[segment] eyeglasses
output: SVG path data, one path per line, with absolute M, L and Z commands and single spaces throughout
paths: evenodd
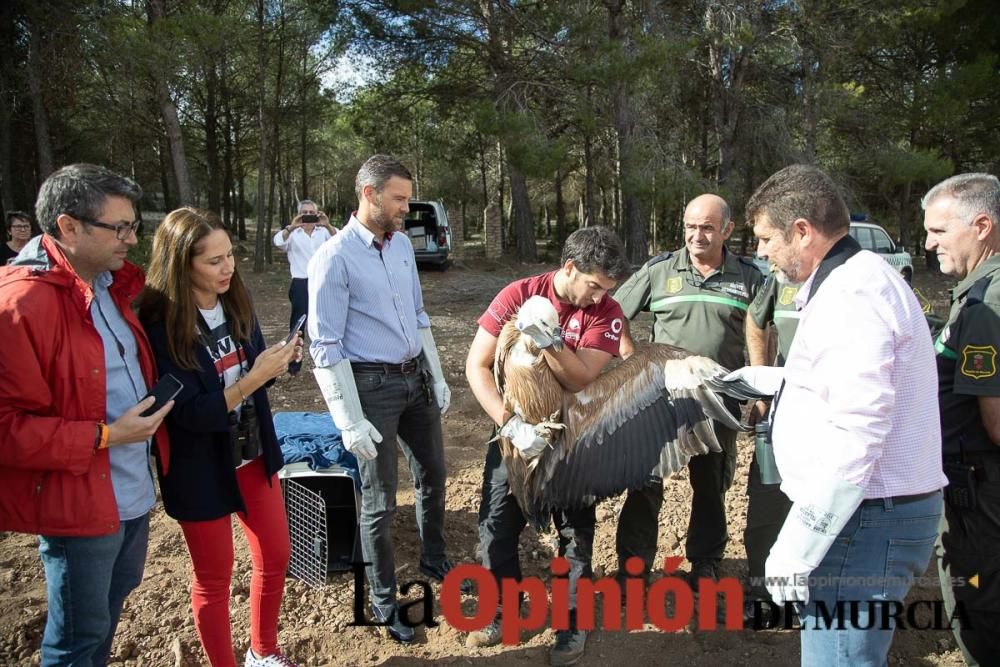
M 31 227 L 30 225 L 11 225 L 10 229 L 14 230 L 21 231 L 30 231 Z
M 78 220 L 85 224 L 101 228 L 110 230 L 115 232 L 117 240 L 126 240 L 131 233 L 138 235 L 141 228 L 141 221 L 137 220 L 135 222 L 116 225 L 107 224 L 96 220 L 79 217 Z

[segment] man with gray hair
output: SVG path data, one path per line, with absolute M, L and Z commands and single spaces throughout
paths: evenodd
M 997 372 L 997 352 L 1000 345 L 1000 230 L 1000 183 L 993 174 L 970 173 L 951 177 L 932 188 L 922 200 L 927 250 L 936 252 L 942 272 L 962 280 L 952 291 L 952 302 L 947 324 L 934 341 L 938 370 L 943 464 L 950 483 L 945 490 L 944 514 L 936 548 L 942 593 L 949 617 L 953 617 L 957 603 L 965 608 L 953 630 L 968 665 L 995 664 L 1000 660 L 1000 579 L 996 556 L 1000 543 L 1000 377 Z
M 36 205 L 37 218 L 45 233 L 29 241 L 12 265 L 0 268 L 0 463 L 0 529 L 39 535 L 39 551 L 45 574 L 48 609 L 41 649 L 41 665 L 103 665 L 108 662 L 115 631 L 126 596 L 142 581 L 155 490 L 149 462 L 153 438 L 173 402 L 148 415 L 155 399 L 145 397 L 157 378 L 150 344 L 130 305 L 145 283 L 142 271 L 125 258 L 137 241 L 136 207 L 142 192 L 135 182 L 95 165 L 75 164 L 58 169 L 42 184 Z M 166 473 L 169 455 L 165 433 L 156 436 L 158 461 Z
M 374 155 L 363 164 L 355 182 L 360 206 L 335 239 L 320 248 L 309 263 L 309 331 L 315 376 L 336 426 L 340 429 L 345 447 L 357 457 L 362 484 L 361 539 L 374 616 L 398 642 L 412 643 L 415 631 L 403 618 L 396 600 L 396 574 L 390 528 L 396 505 L 397 477 L 397 435 L 413 477 L 421 547 L 420 572 L 440 582 L 452 566 L 446 555 L 444 534 L 446 470 L 444 460 L 441 415 L 449 408 L 450 396 L 424 304 L 412 246 L 402 229 L 412 191 L 412 176 L 405 166 L 387 155 Z
M 338 232 L 331 224 L 325 212 L 319 210 L 315 202 L 307 199 L 299 202 L 298 213 L 289 225 L 277 231 L 273 238 L 273 244 L 287 253 L 292 279 L 288 294 L 291 305 L 291 312 L 289 322 L 289 332 L 301 318 L 308 313 L 308 287 L 307 270 L 308 262 L 319 247 Z M 290 362 L 288 369 L 289 375 L 295 375 L 301 370 L 301 362 Z

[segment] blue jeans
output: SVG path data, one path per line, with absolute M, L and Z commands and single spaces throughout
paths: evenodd
M 41 648 L 41 665 L 89 665 L 102 666 L 107 663 L 114 635 L 125 598 L 142 580 L 149 536 L 149 513 L 122 523 L 117 533 L 96 537 L 55 537 L 39 536 L 39 549 L 47 584 L 48 615 Z
M 854 513 L 819 566 L 811 575 L 814 579 L 809 588 L 809 602 L 799 614 L 802 622 L 801 641 L 801 665 L 806 666 L 880 667 L 887 664 L 887 653 L 892 640 L 895 625 L 890 617 L 889 628 L 881 629 L 881 606 L 877 603 L 870 608 L 868 602 L 905 601 L 914 576 L 921 576 L 927 569 L 935 541 L 942 508 L 942 497 L 939 491 L 909 502 L 895 503 L 890 499 L 865 501 Z M 843 629 L 837 629 L 835 617 L 833 629 L 828 629 L 815 602 L 823 601 L 830 615 L 836 615 L 835 605 L 838 600 L 857 603 L 858 617 L 857 628 L 851 624 L 849 607 L 845 605 Z
M 396 603 L 397 585 L 391 531 L 392 516 L 395 512 L 398 480 L 398 454 L 401 448 L 409 466 L 414 485 L 416 517 L 421 544 L 421 560 L 432 565 L 440 565 L 447 558 L 444 535 L 446 471 L 444 457 L 440 410 L 421 370 L 406 374 L 355 370 L 354 375 L 365 417 L 372 423 L 382 436 L 382 442 L 376 444 L 378 455 L 374 460 L 358 462 L 362 486 L 360 533 L 364 561 L 371 564 L 366 568 L 372 602 L 387 614 Z M 397 434 L 401 440 L 397 445 Z

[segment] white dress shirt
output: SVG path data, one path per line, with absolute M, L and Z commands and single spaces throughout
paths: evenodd
M 286 240 L 283 233 L 284 229 L 279 230 L 273 237 L 274 245 L 285 250 L 289 261 L 292 278 L 307 279 L 307 269 L 309 260 L 324 242 L 331 238 L 331 234 L 323 227 L 316 225 L 311 235 L 307 234 L 301 227 L 292 231 Z
M 881 257 L 868 251 L 860 251 L 830 273 L 808 304 L 815 272 L 797 292 L 796 302 L 803 314 L 785 366 L 785 386 L 776 402 L 772 430 L 775 459 L 782 478 L 781 489 L 793 502 L 808 497 L 808 491 L 835 478 L 861 487 L 868 499 L 925 493 L 942 488 L 947 482 L 942 470 L 936 370 L 933 345 L 923 312 L 911 289 Z

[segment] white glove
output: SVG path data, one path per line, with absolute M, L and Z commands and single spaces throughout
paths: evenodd
M 331 367 L 315 367 L 313 372 L 329 410 L 334 423 L 341 432 L 345 448 L 360 460 L 371 460 L 376 458 L 378 452 L 375 443 L 382 443 L 382 436 L 372 423 L 365 419 L 349 360 L 344 359 Z
M 775 603 L 780 604 L 786 601 L 796 601 L 806 604 L 809 598 L 808 577 L 821 562 L 843 528 L 864 499 L 864 492 L 860 487 L 838 480 L 831 480 L 810 487 L 810 497 L 796 501 L 793 505 L 771 550 L 765 565 L 765 577 L 768 591 Z
M 531 338 L 540 350 L 550 347 L 561 350 L 563 345 L 563 341 L 558 321 L 558 314 L 551 302 L 545 297 L 537 295 L 530 298 L 519 308 L 515 324 L 518 330 Z
M 525 460 L 529 460 L 537 456 L 550 444 L 556 435 L 554 431 L 565 428 L 564 424 L 552 422 L 544 422 L 537 424 L 531 424 L 524 421 L 520 416 L 515 414 L 501 428 L 499 434 L 510 440 L 519 451 Z
M 434 339 L 430 327 L 418 329 L 422 342 L 423 351 L 433 378 L 433 389 L 436 401 L 440 409 L 442 415 L 446 413 L 450 405 L 451 392 L 445 378 Z
M 747 366 L 731 372 L 721 379 L 725 382 L 733 382 L 741 380 L 749 385 L 762 394 L 773 395 L 779 391 L 784 377 L 784 368 L 772 366 Z

